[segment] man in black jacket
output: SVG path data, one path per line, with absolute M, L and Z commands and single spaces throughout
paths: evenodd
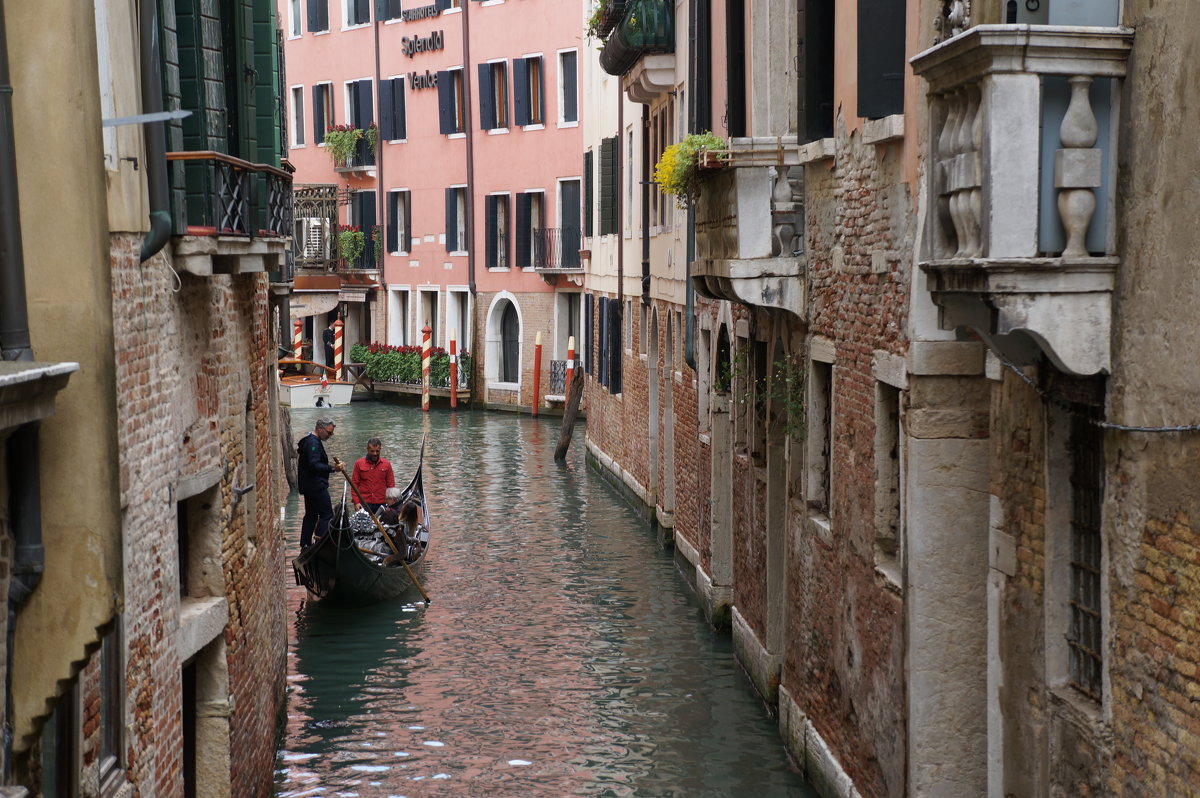
M 312 543 L 314 535 L 319 538 L 326 533 L 333 514 L 328 488 L 329 477 L 332 471 L 341 469 L 340 462 L 336 461 L 334 466 L 330 465 L 323 445 L 334 433 L 336 424 L 329 417 L 321 417 L 316 420 L 314 431 L 300 440 L 298 444 L 298 488 L 304 499 L 305 511 L 301 525 L 300 546 L 302 551 Z

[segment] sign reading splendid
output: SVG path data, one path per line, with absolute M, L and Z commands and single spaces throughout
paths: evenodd
M 402 37 L 401 42 L 402 50 L 407 57 L 412 58 L 418 53 L 435 51 L 444 49 L 444 31 L 433 31 L 428 37 Z
M 436 4 L 422 7 L 405 9 L 400 13 L 403 21 L 411 21 L 440 16 L 441 10 Z

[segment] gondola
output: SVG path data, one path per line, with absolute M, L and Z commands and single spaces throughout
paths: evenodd
M 336 507 L 328 532 L 292 560 L 296 583 L 305 587 L 311 598 L 322 603 L 359 606 L 395 598 L 414 587 L 413 576 L 421 572 L 429 547 L 430 517 L 422 480 L 424 444 L 423 438 L 418 466 L 411 481 L 392 506 L 408 517 L 408 523 L 402 518 L 395 523 L 382 523 L 391 535 L 398 554 L 383 539 L 374 523 L 365 513 L 355 513 L 344 484 L 341 504 Z

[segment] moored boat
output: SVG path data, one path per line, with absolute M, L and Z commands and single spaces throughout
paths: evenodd
M 284 358 L 279 361 L 279 401 L 281 405 L 293 407 L 320 407 L 350 405 L 355 383 L 335 378 L 335 369 L 310 361 L 293 358 Z
M 395 512 L 380 511 L 378 527 L 365 511 L 354 512 L 345 488 L 327 533 L 302 552 L 292 563 L 297 583 L 304 586 L 313 599 L 329 604 L 363 605 L 398 597 L 416 585 L 414 581 L 422 568 L 429 549 L 430 518 L 422 479 L 424 442 L 422 441 L 420 462 L 411 481 L 391 507 Z M 379 526 L 388 533 L 391 543 L 383 539 Z

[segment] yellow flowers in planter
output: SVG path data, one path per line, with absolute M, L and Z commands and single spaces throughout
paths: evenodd
M 681 141 L 665 148 L 654 170 L 654 180 L 664 193 L 674 196 L 678 207 L 685 208 L 697 198 L 700 192 L 701 180 L 700 153 L 704 151 L 714 151 L 725 150 L 726 141 L 709 131 L 701 134 L 689 134 Z

